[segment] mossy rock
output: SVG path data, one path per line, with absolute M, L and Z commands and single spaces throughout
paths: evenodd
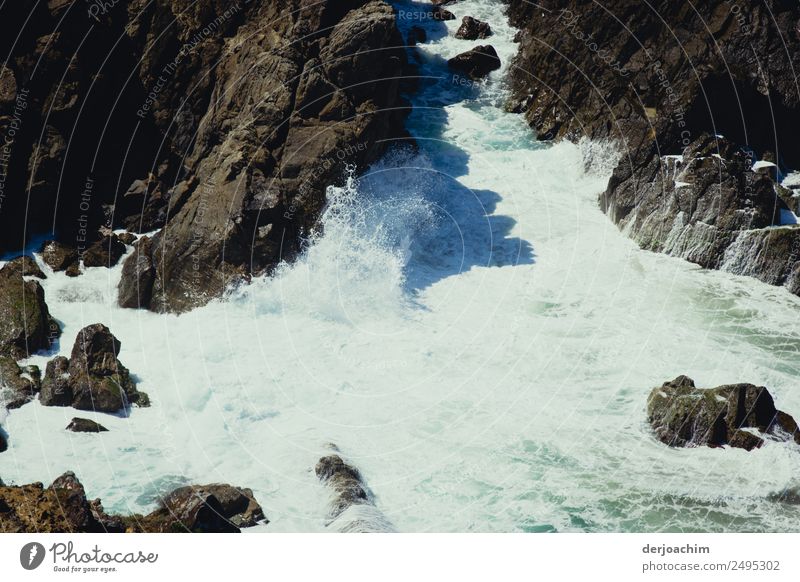
M 676 447 L 708 446 L 715 447 L 726 445 L 751 450 L 764 444 L 763 436 L 769 434 L 779 438 L 787 436 L 800 444 L 800 433 L 794 420 L 790 415 L 776 409 L 773 398 L 766 388 L 748 384 L 725 385 L 709 389 L 696 388 L 694 382 L 686 376 L 681 376 L 652 390 L 647 403 L 648 419 L 658 439 L 664 443 Z

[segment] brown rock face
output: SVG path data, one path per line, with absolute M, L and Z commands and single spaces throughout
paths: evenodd
M 148 307 L 152 294 L 153 286 L 155 279 L 155 266 L 153 262 L 153 255 L 152 240 L 148 237 L 143 237 L 134 244 L 134 252 L 124 264 L 119 289 L 118 302 L 121 307 L 132 308 Z
M 762 446 L 764 441 L 760 435 L 772 434 L 777 438 L 789 438 L 800 444 L 800 432 L 796 423 L 790 415 L 776 409 L 772 396 L 766 388 L 748 384 L 725 385 L 710 389 L 698 389 L 690 378 L 682 376 L 653 389 L 647 403 L 648 419 L 658 439 L 671 446 L 681 447 L 692 446 L 720 446 L 725 445 L 750 450 Z
M 73 248 L 57 241 L 49 241 L 44 243 L 40 250 L 43 261 L 51 268 L 55 271 L 62 271 L 67 270 L 70 266 L 77 265 L 79 258 L 77 251 Z
M 363 168 L 380 156 L 393 137 L 406 137 L 403 125 L 408 106 L 400 96 L 398 79 L 408 65 L 392 7 L 379 0 L 256 2 L 223 2 L 219 0 L 132 0 L 92 17 L 72 2 L 6 3 L 0 23 L 0 47 L 9 58 L 0 76 L 0 134 L 5 136 L 12 123 L 18 125 L 4 191 L 28 193 L 24 196 L 5 196 L 0 252 L 19 249 L 26 234 L 52 233 L 65 248 L 83 250 L 86 265 L 110 265 L 119 257 L 114 245 L 99 244 L 100 254 L 94 246 L 111 227 L 142 233 L 162 228 L 151 245 L 152 292 L 138 296 L 137 304 L 156 311 L 185 311 L 220 296 L 230 280 L 268 271 L 283 259 L 295 257 L 325 203 L 325 186 L 342 179 L 348 163 Z M 73 276 L 80 274 L 72 254 L 46 261 Z
M 152 200 L 168 201 L 167 226 L 127 262 L 121 288 L 120 304 L 181 313 L 220 295 L 231 281 L 270 270 L 283 258 L 291 259 L 300 249 L 300 240 L 314 225 L 325 203 L 325 187 L 343 177 L 347 163 L 363 167 L 383 153 L 388 139 L 405 134 L 402 125 L 407 106 L 399 96 L 398 78 L 407 65 L 403 42 L 398 33 L 392 8 L 382 1 L 327 2 L 306 8 L 296 0 L 285 4 L 263 3 L 246 7 L 226 43 L 214 40 L 204 61 L 179 63 L 174 79 L 195 79 L 199 66 L 212 71 L 198 91 L 206 97 L 194 105 L 195 116 L 186 121 L 187 135 L 170 136 L 173 149 L 187 156 L 180 176 L 169 185 L 159 177 L 134 189 L 129 195 L 143 200 L 145 214 L 151 213 Z M 171 83 L 153 105 L 152 118 L 167 128 L 184 96 Z M 149 34 L 154 34 L 162 28 L 153 24 Z
M 754 161 L 772 159 L 782 168 L 800 168 L 800 145 L 792 129 L 800 115 L 800 95 L 791 75 L 784 74 L 800 59 L 799 4 L 782 0 L 774 0 L 742 6 L 720 0 L 694 5 L 663 0 L 648 4 L 647 11 L 632 0 L 603 5 L 587 0 L 548 0 L 535 6 L 521 0 L 510 0 L 510 21 L 521 29 L 519 51 L 510 70 L 513 97 L 510 107 L 523 113 L 542 139 L 579 139 L 584 137 L 615 142 L 622 155 L 600 203 L 611 218 L 643 247 L 681 257 L 707 267 L 755 277 L 800 294 L 800 228 L 765 229 L 779 224 L 788 199 L 774 181 L 774 172 L 750 170 Z
M 151 533 L 202 532 L 224 533 L 240 531 L 231 521 L 247 522 L 266 519 L 249 489 L 242 489 L 223 484 L 179 488 L 167 496 L 163 507 L 145 516 L 137 515 L 126 516 L 110 515 L 105 512 L 99 499 L 88 501 L 84 488 L 73 473 L 69 472 L 56 479 L 48 489 L 40 483 L 18 486 L 5 486 L 0 480 L 0 533 L 50 533 L 147 532 Z M 206 492 L 206 488 L 212 488 L 219 496 Z

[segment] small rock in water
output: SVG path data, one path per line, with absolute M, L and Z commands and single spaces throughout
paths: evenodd
M 470 16 L 465 16 L 462 20 L 462 24 L 461 25 L 455 34 L 455 37 L 460 39 L 471 40 L 484 39 L 493 34 L 492 31 L 488 23 L 481 21 Z
M 52 240 L 44 243 L 40 250 L 41 255 L 43 260 L 49 267 L 55 271 L 62 271 L 66 270 L 72 265 L 77 265 L 78 261 L 78 254 L 75 249 L 57 241 Z
M 658 439 L 665 444 L 676 447 L 708 446 L 713 447 L 726 445 L 749 450 L 760 447 L 764 444 L 763 435 L 770 435 L 783 440 L 793 440 L 800 445 L 800 432 L 796 423 L 790 415 L 776 409 L 771 395 L 766 388 L 748 384 L 725 385 L 709 389 L 696 388 L 692 379 L 681 376 L 652 390 L 647 403 L 648 419 Z
M 471 50 L 460 54 L 448 60 L 448 65 L 453 69 L 462 72 L 474 80 L 487 76 L 490 72 L 500 68 L 501 64 L 495 49 L 490 45 L 478 46 Z
M 80 432 L 93 433 L 106 432 L 109 430 L 102 425 L 89 419 L 79 418 L 75 417 L 65 429 L 74 432 Z

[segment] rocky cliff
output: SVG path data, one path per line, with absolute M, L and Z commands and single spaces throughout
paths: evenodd
M 509 18 L 521 30 L 519 51 L 511 70 L 512 108 L 523 113 L 541 139 L 612 140 L 622 155 L 600 203 L 604 211 L 643 248 L 673 254 L 705 266 L 753 276 L 800 293 L 800 231 L 795 227 L 796 194 L 778 183 L 785 173 L 800 166 L 800 144 L 793 134 L 800 118 L 800 97 L 795 68 L 800 61 L 800 5 L 787 0 L 769 0 L 757 3 L 716 0 L 700 3 L 658 1 L 645 4 L 631 0 L 597 3 L 587 0 L 547 0 L 537 3 L 509 0 Z
M 123 305 L 145 307 L 158 311 L 185 311 L 220 295 L 229 281 L 265 271 L 297 253 L 325 203 L 325 186 L 341 178 L 348 163 L 362 167 L 382 154 L 388 140 L 404 135 L 403 122 L 409 106 L 399 97 L 399 81 L 407 65 L 392 7 L 379 0 L 257 2 L 246 0 L 135 0 L 106 6 L 68 0 L 21 2 L 4 9 L 0 29 L 3 54 L 11 55 L 0 72 L 0 132 L 11 142 L 4 152 L 1 250 L 18 250 L 29 235 L 48 233 L 81 253 L 109 227 L 141 232 L 160 231 L 131 258 L 123 279 Z

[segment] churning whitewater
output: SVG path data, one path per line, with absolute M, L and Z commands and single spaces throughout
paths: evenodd
M 539 144 L 521 116 L 504 112 L 503 70 L 493 73 L 486 84 L 469 83 L 447 71 L 445 60 L 476 44 L 452 37 L 458 21 L 444 23 L 415 17 L 422 5 L 396 2 L 403 38 L 413 24 L 426 28 L 428 41 L 410 50 L 422 77 L 407 126 L 419 148 L 400 143 L 379 163 L 329 190 L 329 206 L 302 259 L 209 305 L 178 317 L 115 307 L 121 268 L 90 268 L 76 280 L 51 271 L 39 260 L 50 310 L 64 328 L 56 349 L 25 361 L 42 366 L 56 354 L 68 355 L 79 328 L 102 321 L 123 342 L 120 358 L 154 402 L 151 408 L 133 408 L 128 417 L 80 413 L 111 429 L 100 437 L 63 431 L 75 410 L 30 404 L 0 418 L 9 435 L 9 450 L 0 457 L 0 473 L 6 482 L 49 481 L 71 469 L 110 512 L 132 513 L 153 510 L 158 494 L 185 483 L 224 482 L 251 487 L 271 522 L 259 531 L 324 531 L 328 493 L 313 473 L 314 464 L 333 442 L 362 472 L 389 527 L 405 531 L 780 531 L 796 529 L 800 508 L 775 502 L 774 495 L 799 486 L 800 457 L 791 445 L 774 442 L 752 452 L 728 448 L 670 449 L 654 439 L 645 421 L 645 401 L 651 388 L 684 373 L 704 387 L 746 381 L 769 386 L 779 408 L 800 415 L 798 297 L 753 280 L 702 270 L 684 261 L 641 251 L 618 231 L 597 206 L 616 154 L 608 144 Z M 459 11 L 491 23 L 493 44 L 506 68 L 517 49 L 500 1 L 462 0 Z

